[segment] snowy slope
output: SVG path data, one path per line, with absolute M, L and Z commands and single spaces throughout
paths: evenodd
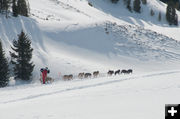
M 94 6 L 95 7 L 100 10 L 113 16 L 114 17 L 129 23 L 132 24 L 144 27 L 144 28 L 153 30 L 173 38 L 177 40 L 179 40 L 180 38 L 178 34 L 180 33 L 179 28 L 180 27 L 175 27 L 173 26 L 169 27 L 165 17 L 167 5 L 158 0 L 147 0 L 147 5 L 145 5 L 141 4 L 141 14 L 138 14 L 134 12 L 132 13 L 127 10 L 124 5 L 123 1 L 120 0 L 117 5 L 111 4 L 110 4 L 109 0 L 89 0 Z M 160 11 L 162 18 L 161 22 L 158 21 L 158 17 Z M 153 10 L 155 14 L 154 16 L 150 16 L 150 12 L 151 8 Z M 178 11 L 175 12 L 180 16 L 180 12 Z M 131 0 L 131 7 L 133 4 L 133 0 Z M 179 20 L 180 22 L 180 19 Z
M 111 118 L 116 119 L 122 118 L 131 119 L 133 118 L 138 119 L 150 119 L 154 118 L 163 119 L 164 117 L 164 110 L 165 104 L 172 103 L 179 103 L 180 82 L 179 78 L 180 74 L 180 71 L 169 71 L 167 72 L 157 72 L 138 75 L 123 76 L 96 78 L 97 79 L 78 80 L 63 82 L 62 81 L 49 85 L 32 84 L 6 88 L 4 89 L 0 89 L 0 106 L 1 118 L 6 119 L 12 119 L 16 118 L 21 119 L 57 119 L 61 118 L 66 119 L 103 119 L 107 119 Z
M 14 38 L 17 39 L 17 35 L 23 29 L 27 32 L 32 40 L 34 51 L 33 61 L 34 61 L 36 65 L 34 73 L 39 78 L 39 68 L 47 66 L 51 69 L 51 74 L 54 78 L 58 78 L 59 74 L 71 73 L 76 74 L 79 72 L 86 71 L 101 70 L 105 72 L 109 69 L 126 68 L 131 68 L 136 69 L 137 72 L 144 71 L 164 70 L 179 67 L 176 62 L 179 62 L 179 44 L 178 40 L 179 34 L 176 35 L 172 32 L 178 32 L 179 27 L 173 28 L 168 27 L 168 34 L 171 33 L 171 36 L 166 37 L 166 26 L 162 25 L 167 22 L 165 20 L 158 24 L 155 19 L 150 17 L 148 11 L 151 6 L 159 6 L 157 10 L 161 10 L 163 14 L 165 11 L 165 5 L 162 3 L 155 0 L 149 1 L 147 7 L 143 6 L 142 10 L 142 14 L 130 13 L 123 5 L 122 0 L 116 5 L 112 4 L 106 0 L 91 1 L 94 7 L 89 6 L 87 1 L 76 0 L 72 1 L 68 0 L 37 0 L 35 3 L 34 0 L 30 0 L 31 12 L 31 18 L 17 17 L 19 18 L 12 18 L 7 20 L 2 17 L 0 28 L 2 32 L 0 33 L 3 40 L 4 47 L 6 48 L 7 56 L 9 51 L 11 42 Z M 157 31 L 163 29 L 163 32 L 157 33 L 153 31 L 154 29 Z M 132 18 L 134 22 L 128 21 Z M 141 20 L 143 24 L 139 24 Z
M 122 118 L 129 119 L 152 119 L 156 118 L 160 119 L 164 119 L 164 104 L 179 103 L 180 98 L 179 94 L 180 90 L 180 73 L 179 69 L 180 65 L 180 43 L 179 39 L 180 27 L 168 26 L 164 16 L 161 23 L 157 21 L 158 12 L 161 11 L 162 15 L 165 14 L 166 5 L 156 0 L 148 0 L 148 6 L 142 5 L 142 14 L 130 13 L 124 6 L 122 0 L 116 5 L 110 4 L 109 0 L 29 0 L 31 9 L 31 18 L 22 17 L 6 19 L 4 16 L 0 16 L 0 34 L 7 57 L 11 46 L 13 39 L 17 39 L 17 35 L 22 29 L 29 34 L 34 49 L 33 60 L 36 65 L 34 72 L 33 83 L 29 84 L 11 86 L 0 89 L 0 118 L 5 119 L 97 119 L 118 119 Z M 54 83 L 46 85 L 39 84 L 39 68 L 47 66 L 51 69 L 50 76 L 56 79 Z M 133 74 L 129 75 L 122 75 L 109 77 L 105 74 L 110 69 L 114 70 L 121 69 L 129 69 L 133 68 Z M 96 78 L 80 80 L 76 77 L 79 72 L 91 72 L 100 70 L 100 76 Z M 71 81 L 61 81 L 63 74 L 73 74 L 75 79 Z M 151 17 L 149 14 L 151 7 L 155 12 L 155 16 Z M 94 7 L 88 6 L 88 1 L 92 3 Z M 13 81 L 10 83 L 13 85 Z

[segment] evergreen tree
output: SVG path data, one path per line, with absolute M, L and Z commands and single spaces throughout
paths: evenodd
M 147 4 L 147 0 L 141 0 L 143 4 Z
M 120 0 L 111 0 L 112 3 L 116 3 Z
M 125 5 L 126 5 L 126 7 L 131 13 L 132 11 L 131 4 L 131 0 L 123 0 Z
M 13 0 L 12 6 L 13 16 L 16 17 L 18 16 L 18 8 L 17 7 L 16 0 Z
M 11 0 L 4 0 L 4 7 L 5 9 L 6 17 L 8 17 L 8 13 L 10 8 L 11 2 Z
M 176 12 L 175 8 L 172 8 L 171 20 L 173 25 L 175 25 L 175 22 Z
M 151 8 L 150 15 L 153 16 L 155 15 L 153 14 L 155 14 L 153 10 Z
M 22 31 L 18 36 L 18 40 L 14 40 L 13 42 L 13 46 L 12 48 L 14 52 L 15 53 L 10 52 L 10 54 L 12 59 L 11 60 L 12 64 L 14 64 L 14 69 L 15 79 L 30 80 L 32 75 L 32 72 L 34 68 L 33 62 L 31 62 L 32 57 L 32 53 L 33 49 L 31 47 L 31 42 L 26 34 Z
M 11 3 L 11 0 L 0 0 L 0 13 L 5 13 L 6 14 L 6 18 L 7 17 Z
M 158 19 L 160 22 L 161 20 L 161 12 L 159 12 Z
M 172 11 L 172 7 L 168 4 L 167 8 L 166 9 L 166 18 L 170 25 L 172 24 L 171 17 Z
M 129 11 L 132 12 L 131 4 L 131 0 L 127 0 L 127 6 L 126 6 Z
M 5 9 L 4 4 L 4 0 L 0 0 L 0 13 L 3 13 Z
M 1 41 L 0 42 L 0 88 L 3 87 L 7 86 L 9 79 L 8 80 L 9 76 L 8 62 L 7 59 L 5 57 L 4 50 L 3 52 Z
M 18 0 L 17 3 L 17 9 L 18 7 L 17 11 L 18 9 L 18 14 L 24 16 L 28 17 L 29 15 L 29 11 L 30 13 L 29 9 L 28 2 L 25 1 L 27 0 Z
M 140 0 L 134 0 L 133 5 L 133 7 L 134 11 L 140 13 L 141 8 L 141 4 Z
M 180 1 L 179 1 L 175 3 L 175 8 L 178 10 L 180 10 Z
M 178 15 L 176 13 L 175 18 L 174 25 L 178 26 Z
M 174 8 L 177 8 L 175 9 L 180 10 L 180 0 L 159 0 L 167 4 L 169 3 L 167 2 L 172 2 L 174 4 Z
M 0 13 L 2 13 L 3 4 L 3 0 L 0 0 Z
M 178 20 L 178 19 L 175 8 L 174 9 L 174 4 L 171 0 L 171 2 L 168 2 L 168 5 L 166 11 L 166 18 L 170 26 L 171 25 L 179 25 L 177 24 Z

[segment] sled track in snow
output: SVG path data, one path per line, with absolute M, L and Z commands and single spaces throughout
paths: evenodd
M 52 95 L 61 93 L 71 91 L 83 89 L 96 87 L 110 84 L 121 82 L 123 81 L 136 79 L 140 78 L 144 78 L 158 76 L 173 74 L 180 73 L 180 71 L 170 71 L 172 72 L 167 72 L 157 73 L 151 74 L 140 76 L 136 76 L 127 78 L 123 78 L 118 80 L 112 80 L 112 82 L 110 78 L 110 81 L 102 82 L 94 84 L 88 85 L 80 86 L 69 88 L 68 88 L 61 90 L 52 92 L 33 95 L 18 99 L 11 100 L 2 102 L 0 102 L 0 104 L 6 104 L 16 102 L 27 100 L 28 100 L 40 97 Z

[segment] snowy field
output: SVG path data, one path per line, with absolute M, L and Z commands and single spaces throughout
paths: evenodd
M 17 39 L 17 35 L 22 29 L 28 33 L 30 39 L 32 39 L 32 47 L 34 48 L 33 57 L 33 61 L 36 65 L 33 74 L 33 80 L 31 84 L 25 84 L 21 85 L 15 84 L 11 81 L 11 85 L 0 90 L 0 119 L 121 119 L 164 119 L 165 104 L 180 103 L 180 27 L 168 26 L 165 17 L 166 5 L 158 0 L 147 0 L 148 4 L 142 6 L 142 14 L 130 13 L 124 6 L 122 0 L 116 5 L 110 3 L 109 0 L 29 0 L 31 11 L 30 18 L 20 17 L 7 19 L 1 15 L 0 18 L 0 35 L 6 54 L 9 59 L 9 52 L 13 39 Z M 55 79 L 55 83 L 44 85 L 40 84 L 39 79 L 39 69 L 47 66 L 51 71 L 50 76 Z M 101 76 L 97 78 L 77 80 L 77 74 L 81 72 L 91 72 L 100 70 Z M 119 69 L 133 69 L 133 74 L 127 75 L 111 76 L 113 77 L 106 76 L 107 70 L 116 70 Z M 73 74 L 76 78 L 71 81 L 62 81 L 62 74 Z M 158 12 L 162 12 L 162 22 L 158 21 Z M 152 7 L 155 12 L 155 16 L 150 16 L 150 10 Z M 93 7 L 88 5 L 88 1 L 92 3 Z M 180 19 L 180 12 L 177 13 Z
M 0 89 L 0 110 L 2 119 L 61 119 L 59 118 L 68 119 L 110 119 L 117 119 L 121 118 L 130 119 L 134 118 L 137 119 L 154 119 L 152 118 L 164 119 L 165 104 L 174 103 L 179 103 L 180 97 L 179 93 L 180 91 L 180 71 L 171 71 L 167 72 L 159 72 L 146 74 L 140 75 L 142 74 L 135 75 L 135 74 L 123 76 L 123 75 L 118 76 L 114 77 L 106 77 L 93 79 L 75 80 L 69 82 L 59 81 L 53 84 L 45 85 L 36 84 L 24 85 Z

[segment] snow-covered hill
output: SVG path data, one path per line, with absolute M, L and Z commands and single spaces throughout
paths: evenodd
M 54 78 L 58 77 L 59 73 L 63 74 L 70 73 L 76 74 L 79 72 L 86 71 L 101 70 L 105 72 L 109 69 L 126 68 L 131 68 L 136 69 L 137 72 L 145 71 L 164 70 L 170 69 L 178 67 L 177 63 L 180 57 L 179 50 L 179 27 L 169 27 L 163 16 L 162 22 L 157 21 L 157 14 L 151 18 L 149 11 L 152 7 L 156 14 L 161 10 L 162 16 L 165 14 L 166 5 L 156 0 L 148 0 L 147 5 L 142 5 L 142 13 L 140 14 L 129 12 L 125 7 L 123 2 L 121 1 L 117 4 L 113 4 L 107 0 L 89 0 L 93 5 L 93 7 L 89 6 L 87 0 L 37 0 L 36 2 L 33 0 L 29 0 L 31 9 L 31 17 L 29 18 L 22 17 L 6 19 L 1 15 L 0 30 L 0 34 L 3 44 L 6 49 L 7 56 L 10 49 L 10 45 L 13 39 L 17 39 L 17 35 L 22 29 L 26 31 L 32 40 L 34 51 L 33 61 L 34 61 L 36 65 L 34 73 L 39 78 L 39 68 L 47 66 L 51 69 L 51 74 Z
M 33 56 L 33 60 L 35 67 L 33 81 L 31 84 L 17 85 L 14 86 L 11 80 L 11 86 L 0 89 L 0 118 L 5 119 L 89 119 L 118 119 L 122 118 L 129 119 L 152 119 L 156 118 L 160 119 L 164 119 L 164 108 L 165 104 L 179 103 L 180 81 L 179 79 L 180 75 L 179 66 L 180 68 L 180 27 L 171 26 L 167 25 L 165 18 L 166 5 L 158 0 L 147 0 L 147 5 L 142 5 L 141 14 L 134 13 L 129 12 L 123 4 L 123 0 L 119 0 L 118 4 L 113 4 L 108 0 L 30 0 L 31 16 L 28 18 L 21 16 L 17 18 L 12 17 L 7 19 L 2 15 L 0 15 L 0 34 L 6 54 L 10 59 L 9 52 L 13 39 L 17 39 L 17 35 L 22 29 L 27 32 L 32 41 L 32 45 L 34 49 Z M 47 66 L 51 71 L 50 76 L 56 79 L 54 83 L 46 85 L 39 84 L 39 68 Z M 110 69 L 114 70 L 121 69 L 133 69 L 133 74 L 129 75 L 122 75 L 109 77 L 106 73 Z M 92 72 L 98 70 L 101 72 L 98 78 L 85 79 L 81 80 L 77 78 L 78 72 Z M 62 74 L 72 74 L 76 77 L 71 81 L 62 81 Z M 160 11 L 162 15 L 162 21 L 158 22 L 158 14 Z M 155 16 L 150 16 L 150 9 L 155 11 Z M 89 1 L 94 7 L 88 6 Z M 180 19 L 180 12 L 177 13 Z

